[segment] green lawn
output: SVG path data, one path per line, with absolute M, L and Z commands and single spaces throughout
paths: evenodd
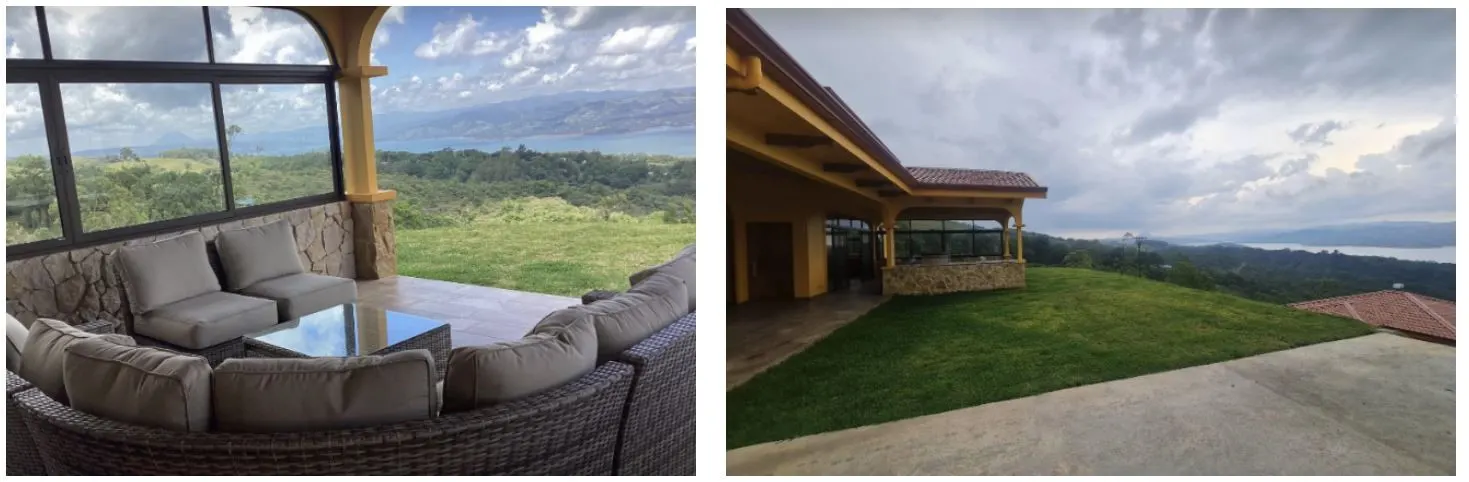
M 727 394 L 727 444 L 729 448 L 908 418 L 1082 385 L 1209 363 L 1371 333 L 1368 325 L 1344 319 L 1121 275 L 1081 269 L 1030 268 L 1025 290 L 928 296 L 897 297 L 779 365 L 763 373 Z
M 479 223 L 468 226 L 396 231 L 399 274 L 403 275 L 518 290 L 578 297 L 591 289 L 626 290 L 628 275 L 665 261 L 695 239 L 695 224 L 617 223 L 584 222 L 579 223 Z

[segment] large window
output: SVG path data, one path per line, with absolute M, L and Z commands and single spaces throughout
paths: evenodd
M 334 85 L 336 71 L 314 26 L 293 10 L 250 7 L 7 7 L 6 188 L 7 258 L 11 259 L 335 201 L 341 199 L 340 160 Z
M 984 257 L 997 257 L 1002 255 L 1002 228 L 983 228 L 985 224 L 994 225 L 995 221 L 963 221 L 899 220 L 894 231 L 896 256 L 898 260 L 915 260 L 930 256 L 947 256 L 953 259 L 960 259 Z

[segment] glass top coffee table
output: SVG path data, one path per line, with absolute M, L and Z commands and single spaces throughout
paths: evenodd
M 415 349 L 428 349 L 433 356 L 440 380 L 445 373 L 451 344 L 450 325 L 444 322 L 404 313 L 375 308 L 354 303 L 340 305 L 279 324 L 266 330 L 244 336 L 246 357 L 263 358 L 298 358 L 379 355 Z

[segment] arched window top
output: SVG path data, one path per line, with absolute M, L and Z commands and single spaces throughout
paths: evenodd
M 40 9 L 39 23 L 36 7 L 7 7 L 7 59 L 125 61 L 287 65 L 331 65 L 331 58 L 325 43 L 312 23 L 297 11 L 279 8 L 243 7 L 45 7 Z M 38 26 L 45 23 L 45 39 Z M 49 56 L 44 55 L 49 46 Z
M 330 60 L 326 47 L 315 27 L 299 12 L 283 9 L 252 7 L 208 7 L 214 42 L 216 63 L 271 64 L 328 65 Z

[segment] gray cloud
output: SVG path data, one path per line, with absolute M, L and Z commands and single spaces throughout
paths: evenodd
M 1324 146 L 1333 144 L 1327 139 L 1332 132 L 1348 127 L 1347 123 L 1343 123 L 1332 120 L 1316 124 L 1309 123 L 1303 124 L 1290 132 L 1289 135 L 1292 139 L 1304 145 L 1310 145 L 1312 144 Z
M 1132 232 L 1181 233 L 1346 222 L 1364 218 L 1429 219 L 1453 212 L 1454 20 L 1451 10 L 751 10 L 752 15 L 818 79 L 834 87 L 906 164 L 1021 170 L 1051 188 L 1049 199 L 1027 203 L 1027 224 L 1048 232 L 1098 234 Z

